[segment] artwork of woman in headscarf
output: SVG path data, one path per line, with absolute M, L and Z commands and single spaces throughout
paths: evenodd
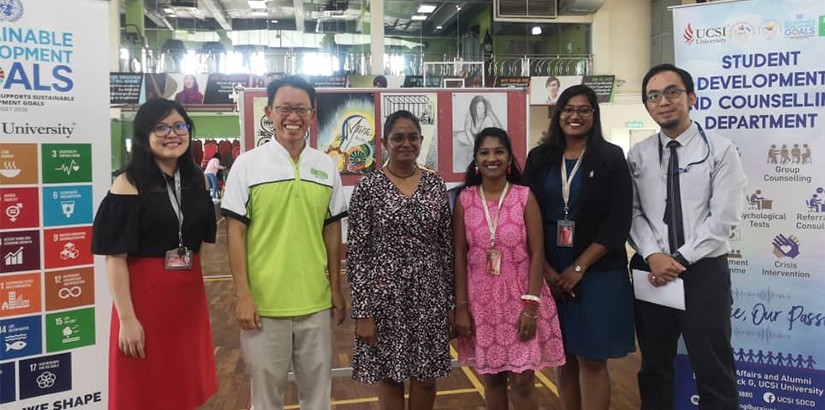
M 184 89 L 175 96 L 175 101 L 184 104 L 203 104 L 203 94 L 199 90 L 198 84 L 195 75 L 187 74 L 184 78 Z

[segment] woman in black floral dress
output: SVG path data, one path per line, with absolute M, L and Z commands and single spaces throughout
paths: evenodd
M 383 144 L 389 154 L 389 163 L 381 169 L 362 178 L 354 189 L 349 211 L 347 268 L 352 294 L 353 316 L 357 321 L 353 363 L 353 379 L 366 383 L 380 383 L 380 404 L 382 409 L 404 409 L 404 382 L 410 378 L 409 409 L 432 409 L 435 398 L 435 378 L 449 376 L 451 364 L 449 349 L 449 314 L 453 307 L 452 248 L 451 217 L 444 181 L 435 172 L 420 168 L 416 163 L 423 137 L 418 119 L 411 112 L 399 111 L 389 115 L 384 125 Z

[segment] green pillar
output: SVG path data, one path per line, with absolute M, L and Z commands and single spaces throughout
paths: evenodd
M 125 4 L 125 21 L 126 25 L 125 29 L 126 33 L 135 32 L 142 38 L 145 38 L 144 11 L 144 0 L 124 0 Z

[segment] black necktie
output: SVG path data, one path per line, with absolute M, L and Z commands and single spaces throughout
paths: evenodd
M 668 225 L 668 237 L 671 254 L 676 252 L 685 242 L 684 236 L 679 174 L 680 176 L 678 157 L 676 149 L 680 144 L 677 141 L 673 140 L 666 145 L 670 150 L 670 158 L 668 166 L 667 181 L 667 193 L 665 214 L 663 219 L 664 223 Z

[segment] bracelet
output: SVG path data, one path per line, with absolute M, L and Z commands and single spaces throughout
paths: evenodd
M 522 315 L 527 318 L 533 320 L 534 320 L 538 318 L 538 314 L 537 314 L 533 316 L 527 314 L 526 312 L 522 311 Z
M 468 305 L 470 303 L 467 301 L 458 301 L 454 304 L 456 304 L 456 306 L 464 305 Z
M 537 308 L 541 305 L 540 304 L 534 301 L 530 300 L 524 300 L 523 302 L 524 306 L 528 306 L 530 307 Z
M 538 296 L 533 295 L 529 294 L 526 294 L 521 296 L 521 300 L 526 301 L 532 301 L 539 304 L 541 303 L 541 298 Z

